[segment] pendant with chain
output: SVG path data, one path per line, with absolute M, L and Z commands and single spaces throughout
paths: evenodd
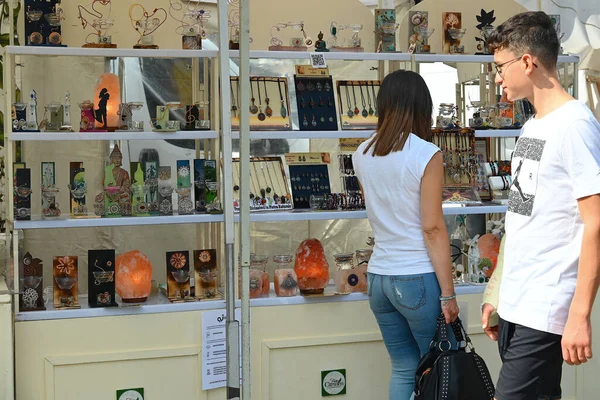
M 367 110 L 366 107 L 366 103 L 363 91 L 363 88 L 359 81 L 359 86 L 361 98 L 361 103 L 363 107 L 362 111 L 362 115 L 365 119 L 369 115 Z
M 354 114 L 353 110 L 351 108 L 351 101 L 349 92 L 348 85 L 345 86 L 347 105 L 348 108 L 347 115 L 349 118 L 353 118 Z
M 377 97 L 375 93 L 374 83 L 372 82 L 371 81 L 371 86 L 372 90 L 374 107 L 374 114 L 377 118 L 378 115 L 377 102 Z
M 262 102 L 260 84 L 260 82 L 257 78 L 257 85 L 259 101 L 259 110 L 258 117 L 259 121 L 263 121 L 267 118 L 266 117 L 262 110 Z
M 271 117 L 273 113 L 273 111 L 270 106 L 270 104 L 269 106 L 270 100 L 268 96 L 267 89 L 266 78 L 263 80 L 265 92 L 265 102 L 266 104 L 265 113 L 267 117 Z
M 251 96 L 252 96 L 251 99 L 252 105 L 250 106 L 250 110 L 251 114 L 255 114 L 259 111 L 257 106 L 255 104 L 255 99 L 253 89 L 252 80 L 250 80 Z
M 367 81 L 366 89 L 368 104 L 369 106 L 368 115 L 373 116 L 374 112 L 373 108 L 372 107 L 372 103 L 371 96 L 369 92 L 369 85 Z
M 355 90 L 355 86 L 353 84 L 352 87 L 353 96 L 354 104 L 354 114 L 357 115 L 358 115 L 360 111 L 359 110 L 357 106 L 357 102 Z
M 287 109 L 285 105 L 285 101 L 283 97 L 282 89 L 281 88 L 281 84 L 282 82 L 278 80 L 278 86 L 280 98 L 281 106 L 280 113 L 282 118 L 286 118 L 287 114 Z

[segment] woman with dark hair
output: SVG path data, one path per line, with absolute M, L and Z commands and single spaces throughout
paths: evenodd
M 377 131 L 371 138 L 361 144 L 353 156 L 354 167 L 365 197 L 368 218 L 375 237 L 375 248 L 368 267 L 368 294 L 371 308 L 379 325 L 392 365 L 389 400 L 407 400 L 411 398 L 417 365 L 422 355 L 426 353 L 436 330 L 436 318 L 443 312 L 447 323 L 455 321 L 459 312 L 452 277 L 449 239 L 442 211 L 442 186 L 444 171 L 442 155 L 439 148 L 428 141 L 431 135 L 432 101 L 427 85 L 419 74 L 401 70 L 387 75 L 383 81 L 377 99 L 377 107 L 379 115 Z

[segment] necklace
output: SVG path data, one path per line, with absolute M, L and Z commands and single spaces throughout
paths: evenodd
M 280 113 L 282 118 L 286 118 L 287 114 L 287 109 L 285 105 L 285 100 L 284 102 L 283 94 L 281 88 L 281 83 L 282 83 L 279 79 L 278 82 L 278 86 L 281 104 L 281 106 Z
M 282 186 L 280 179 L 280 175 L 278 175 L 275 165 L 273 165 L 277 162 L 270 162 L 272 163 L 267 163 L 267 171 L 269 172 L 269 176 L 271 176 L 270 174 L 269 165 L 271 165 L 274 170 L 274 175 L 276 179 L 273 182 L 276 182 L 276 186 L 275 183 L 274 183 L 274 187 L 277 186 L 277 190 L 282 194 L 279 196 L 281 204 L 285 204 L 286 198 L 286 194 L 287 192 L 285 188 L 285 181 L 283 185 Z M 277 195 L 274 195 L 274 199 L 275 197 Z
M 361 94 L 361 101 L 363 108 L 362 113 L 362 115 L 365 119 L 368 115 L 368 111 L 366 109 L 366 103 L 362 87 L 359 82 L 360 96 Z
M 377 97 L 375 93 L 374 84 L 375 83 L 371 82 L 371 86 L 373 95 L 374 111 L 374 115 L 377 117 L 378 116 L 377 101 Z
M 349 92 L 348 85 L 345 86 L 346 94 L 346 99 L 348 108 L 347 115 L 350 119 L 351 118 L 354 116 L 354 113 L 351 108 L 351 101 Z
M 266 78 L 264 78 L 263 83 L 264 83 L 265 95 L 265 101 L 266 105 L 265 112 L 266 116 L 271 117 L 273 112 L 270 106 L 269 105 L 270 101 L 267 91 Z
M 277 188 L 276 187 L 275 182 L 272 177 L 270 171 L 269 166 L 270 162 L 266 162 L 266 166 L 268 177 L 269 175 L 269 180 L 273 186 L 274 194 L 273 192 L 273 197 L 276 201 L 278 197 L 279 197 L 276 192 Z M 268 187 L 267 189 L 269 189 Z
M 234 83 L 233 79 L 230 83 L 230 87 L 232 99 L 232 104 L 233 102 L 231 109 L 234 117 L 238 116 L 237 115 L 237 103 L 235 100 L 235 96 L 233 86 L 233 81 Z
M 368 104 L 369 106 L 368 115 L 372 116 L 374 113 L 374 111 L 372 107 L 372 101 L 371 96 L 369 92 L 369 86 L 367 81 L 366 89 Z
M 255 104 L 255 99 L 253 90 L 252 79 L 250 80 L 251 94 L 251 100 L 252 104 L 250 107 L 250 111 L 252 114 L 256 114 L 258 112 L 258 108 Z
M 267 118 L 266 117 L 262 110 L 262 100 L 261 96 L 260 83 L 258 78 L 256 81 L 258 91 L 259 103 L 259 110 L 258 117 L 259 121 L 263 121 Z
M 270 186 L 269 185 L 269 179 L 268 181 L 264 170 L 264 162 L 261 162 L 261 171 L 265 180 L 266 188 L 266 192 L 267 194 L 271 193 L 272 190 Z M 272 185 L 272 182 L 271 183 Z
M 354 102 L 354 114 L 357 115 L 359 114 L 359 110 L 357 106 L 357 103 L 355 89 L 354 85 L 352 85 L 352 89 Z
M 260 185 L 258 179 L 258 175 L 256 172 L 255 162 L 253 161 L 251 161 L 252 166 L 254 170 L 254 173 L 251 173 L 251 179 L 253 175 L 255 179 L 257 184 L 254 188 L 253 192 L 261 193 Z M 254 185 L 254 182 L 252 182 L 252 185 Z
M 240 190 L 239 183 L 240 176 L 239 175 L 239 161 L 233 163 L 233 168 L 235 171 L 235 172 L 232 177 L 232 178 L 234 185 L 233 189 L 235 193 L 236 192 Z M 237 175 L 238 181 L 238 183 L 236 183 L 235 179 L 235 175 Z

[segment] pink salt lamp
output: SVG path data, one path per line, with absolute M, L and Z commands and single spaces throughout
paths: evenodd
M 152 271 L 152 265 L 146 255 L 137 250 L 135 250 L 118 255 L 116 259 L 116 290 L 124 303 L 130 303 L 145 302 L 150 294 L 151 289 Z
M 484 272 L 487 278 L 490 278 L 492 274 L 496 267 L 500 248 L 501 240 L 494 234 L 489 233 L 482 236 L 478 239 L 478 245 L 480 256 L 480 260 L 488 259 L 490 263 L 486 263 L 489 265 L 491 263 L 491 267 L 487 268 Z
M 296 253 L 294 269 L 298 279 L 298 286 L 302 294 L 322 294 L 329 281 L 329 265 L 326 258 L 322 244 L 318 239 L 312 238 L 303 241 L 297 248 Z

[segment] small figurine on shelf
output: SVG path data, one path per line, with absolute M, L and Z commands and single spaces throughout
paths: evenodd
M 494 23 L 496 19 L 494 16 L 494 10 L 487 12 L 481 8 L 481 15 L 476 16 L 477 20 L 479 23 L 476 27 L 480 32 L 481 37 L 476 37 L 475 39 L 477 42 L 477 50 L 479 51 L 474 54 L 481 54 L 488 55 L 490 54 L 487 43 L 488 38 L 492 31 L 495 29 L 492 24 Z
M 163 8 L 155 8 L 152 13 L 147 12 L 143 6 L 139 4 L 133 4 L 129 10 L 129 15 L 130 21 L 133 27 L 140 36 L 137 42 L 133 47 L 137 49 L 158 49 L 159 47 L 153 43 L 153 38 L 152 34 L 161 26 L 164 24 L 167 18 L 167 11 Z
M 185 6 L 179 1 L 170 0 L 169 14 L 178 24 L 175 30 L 176 33 L 182 36 L 182 49 L 197 50 L 202 49 L 202 40 L 207 37 L 205 26 L 211 15 L 211 11 L 206 9 L 198 2 L 194 5 L 190 2 L 186 2 Z
M 95 206 L 96 214 L 101 216 L 118 217 L 124 215 L 131 215 L 131 183 L 129 174 L 126 170 L 122 168 L 122 153 L 116 143 L 110 155 L 110 159 L 111 163 L 105 169 L 104 179 L 103 184 L 104 188 L 104 192 L 96 196 L 96 202 Z M 104 201 L 104 208 L 100 205 Z
M 327 48 L 327 44 L 323 39 L 324 35 L 321 30 L 318 35 L 318 39 L 315 43 L 315 51 L 318 52 L 329 52 L 329 49 Z

